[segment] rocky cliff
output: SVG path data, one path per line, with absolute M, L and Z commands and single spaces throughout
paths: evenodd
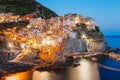
M 55 63 L 61 63 L 65 61 L 67 61 L 67 59 L 65 55 L 70 54 L 78 54 L 80 55 L 85 53 L 86 52 L 90 53 L 101 52 L 103 53 L 106 49 L 107 45 L 104 36 L 95 22 L 94 19 L 75 14 L 66 14 L 65 16 L 57 17 L 58 15 L 54 12 L 47 8 L 42 5 L 34 0 L 6 0 L 2 1 L 0 0 L 0 51 L 0 65 L 0 71 L 2 71 L 2 73 L 7 72 L 16 72 L 28 70 L 29 67 L 30 68 L 36 65 L 40 65 L 44 64 L 45 66 L 50 64 L 52 65 Z M 14 67 L 12 67 L 12 64 L 14 64 Z M 9 65 L 8 67 L 5 65 Z M 19 64 L 20 62 L 20 65 L 16 65 Z M 36 67 L 39 68 L 40 66 Z M 22 65 L 24 66 L 19 66 Z M 28 67 L 27 69 L 26 66 Z

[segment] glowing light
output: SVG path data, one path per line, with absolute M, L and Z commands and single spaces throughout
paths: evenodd
M 2 23 L 6 18 L 6 16 L 4 16 L 0 18 L 0 23 Z
M 35 41 L 33 44 L 33 48 L 37 48 L 37 43 Z
M 42 41 L 42 45 L 45 45 L 43 46 L 48 45 L 54 45 L 54 40 L 53 40 L 49 37 L 45 38 L 44 37 Z
M 99 75 L 98 69 L 97 68 L 97 64 L 95 63 L 90 62 L 90 61 L 85 59 L 81 59 L 79 62 L 80 66 L 73 68 L 68 68 L 67 70 L 69 74 L 69 80 L 100 80 Z M 84 73 L 84 74 L 83 75 L 83 73 Z
M 30 72 L 24 72 L 20 73 L 17 73 L 12 75 L 8 75 L 5 79 L 6 80 L 31 80 L 32 76 L 32 73 Z M 24 77 L 23 78 L 23 76 L 24 76 Z
M 75 17 L 75 24 L 79 23 L 80 22 L 80 18 L 78 17 L 79 16 Z
M 13 44 L 12 43 L 8 43 L 8 47 L 13 48 Z
M 33 80 L 51 80 L 53 74 L 48 72 L 41 72 L 35 71 L 33 74 Z
M 83 39 L 87 38 L 85 34 L 83 34 L 82 37 Z
M 88 22 L 86 22 L 87 25 L 91 25 L 90 24 L 89 20 Z
M 53 60 L 54 62 L 56 55 L 53 55 L 57 52 L 61 50 L 61 47 L 63 47 L 63 44 L 68 40 L 66 39 L 72 38 L 76 38 L 78 36 L 76 32 L 73 31 L 77 29 L 77 28 L 76 24 L 79 23 L 91 24 L 91 20 L 90 22 L 83 21 L 84 19 L 84 18 L 78 15 L 72 17 L 68 17 L 73 15 L 66 16 L 61 17 L 61 20 L 58 16 L 58 20 L 56 17 L 55 19 L 53 18 L 47 20 L 39 18 L 32 19 L 31 18 L 35 15 L 31 14 L 30 15 L 26 15 L 20 18 L 18 17 L 20 16 L 11 15 L 10 19 L 14 22 L 15 21 L 31 19 L 30 21 L 30 25 L 29 23 L 26 27 L 20 29 L 16 27 L 12 28 L 7 28 L 7 30 L 4 30 L 2 34 L 4 34 L 6 38 L 7 41 L 8 39 L 7 45 L 11 50 L 20 49 L 18 50 L 22 49 L 22 52 L 20 53 L 26 54 L 35 53 L 35 55 L 37 51 L 34 50 L 36 50 L 40 51 L 40 55 L 39 55 L 41 59 L 43 59 L 47 61 Z M 87 40 L 88 37 L 84 34 L 81 36 L 79 36 L 83 39 Z M 0 18 L 0 22 L 4 22 L 7 20 L 3 19 L 6 18 L 5 16 Z M 88 29 L 92 25 L 87 25 Z M 10 21 L 6 21 L 8 22 L 10 22 Z M 20 19 L 17 19 L 18 18 Z M 9 42 L 11 43 L 8 43 Z
M 17 35 L 14 35 L 13 40 L 16 40 L 17 39 Z
M 27 25 L 27 28 L 31 28 L 31 26 L 29 25 Z
M 24 49 L 26 45 L 25 43 L 22 43 L 21 46 L 22 49 Z
M 48 31 L 48 34 L 52 34 L 52 31 Z

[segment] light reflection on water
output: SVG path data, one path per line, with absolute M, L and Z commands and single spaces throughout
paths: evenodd
M 2 79 L 2 80 L 32 80 L 32 74 L 34 74 L 31 72 L 30 71 L 27 71 L 27 72 L 21 72 L 21 73 L 18 73 L 8 76 Z M 0 80 L 1 80 L 1 79 Z
M 100 80 L 99 75 L 98 67 L 96 63 L 93 63 L 87 60 L 84 59 L 79 62 L 80 64 L 80 66 L 75 68 L 68 68 L 69 78 L 68 80 Z
M 72 67 L 66 68 L 61 70 L 46 72 L 48 71 L 42 71 L 44 72 L 37 71 L 33 72 L 33 75 L 30 75 L 30 73 L 19 73 L 15 75 L 8 77 L 10 76 L 6 77 L 6 78 L 5 80 L 100 80 L 99 75 L 99 73 L 98 68 L 96 63 L 93 63 L 87 60 L 83 59 L 79 62 L 80 64 L 80 66 L 74 68 Z M 32 79 L 31 78 L 32 76 Z

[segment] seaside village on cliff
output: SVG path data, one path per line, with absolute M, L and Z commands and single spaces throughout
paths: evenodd
M 23 28 L 19 28 L 19 30 L 17 26 L 11 26 L 14 28 L 9 28 L 0 32 L 0 34 L 4 34 L 6 36 L 3 36 L 1 35 L 0 39 L 5 43 L 1 44 L 3 46 L 0 46 L 1 48 L 9 50 L 13 52 L 17 50 L 22 50 L 22 52 L 21 53 L 25 55 L 26 54 L 31 53 L 29 52 L 35 53 L 34 51 L 36 50 L 38 50 L 42 51 L 40 56 L 42 58 L 40 59 L 45 59 L 57 52 L 58 53 L 75 53 L 84 52 L 89 51 L 87 52 L 98 51 L 105 51 L 106 46 L 106 42 L 101 32 L 100 32 L 98 27 L 94 21 L 94 19 L 89 17 L 83 17 L 82 15 L 72 14 L 68 14 L 63 16 L 57 17 L 52 17 L 48 19 L 42 19 L 41 17 L 37 18 L 33 18 L 35 14 L 28 14 L 24 16 L 15 15 L 12 13 L 0 13 L 0 23 L 7 23 L 23 21 L 28 20 L 29 22 L 29 24 Z M 42 55 L 42 52 L 43 53 L 45 54 Z

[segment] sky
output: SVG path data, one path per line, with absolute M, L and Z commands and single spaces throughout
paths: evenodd
M 57 13 L 58 15 L 62 15 L 70 13 L 73 13 L 80 14 L 86 17 L 88 16 L 94 18 L 96 23 L 100 26 L 100 30 L 105 34 L 103 35 L 120 35 L 120 0 L 35 0 L 39 2 L 43 5 Z

